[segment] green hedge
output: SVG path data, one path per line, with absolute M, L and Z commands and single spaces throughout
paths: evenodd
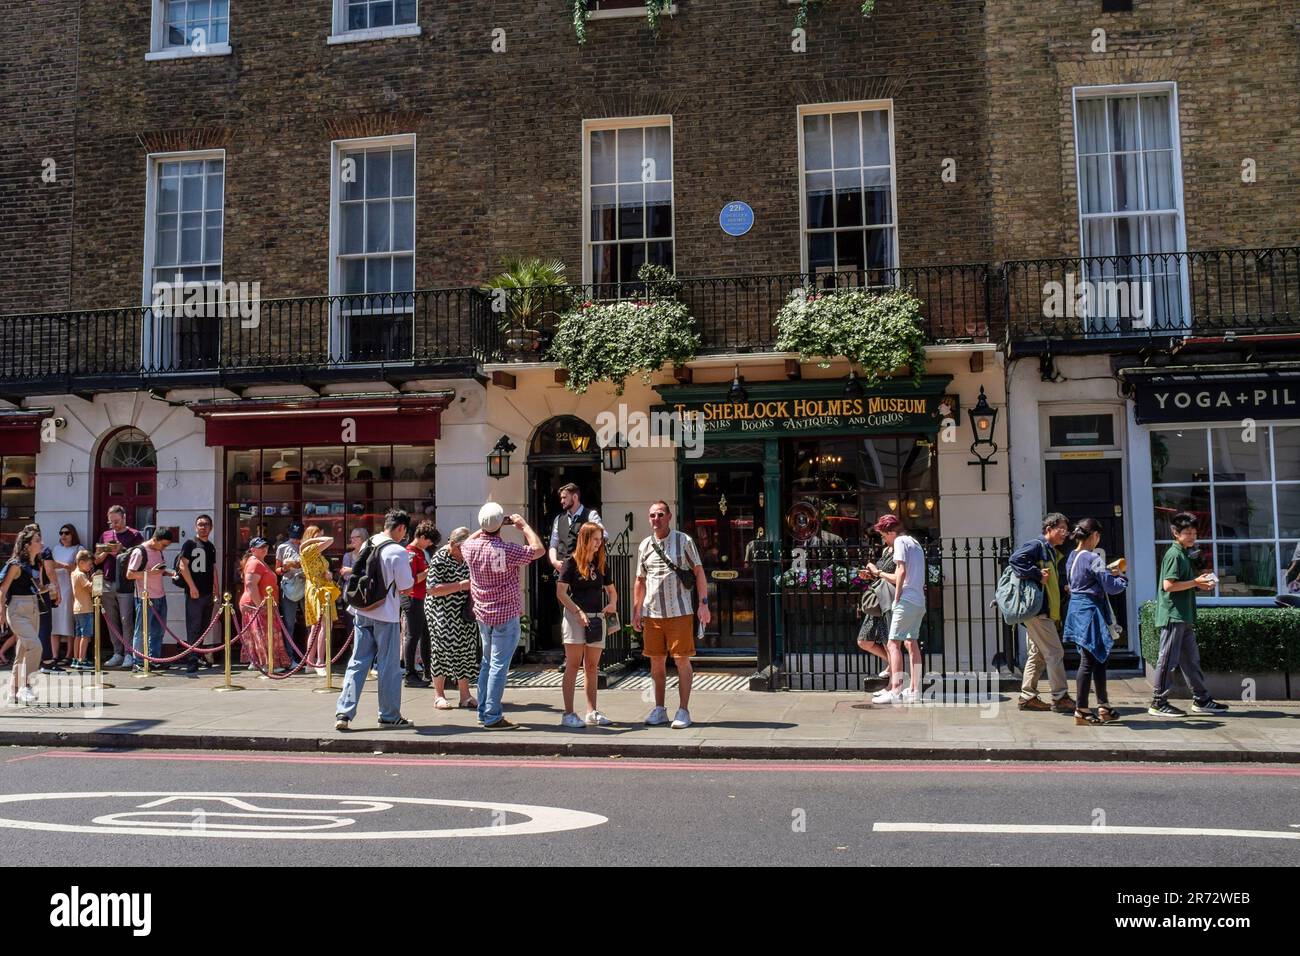
M 1300 610 L 1262 607 L 1216 607 L 1198 609 L 1196 631 L 1203 671 L 1242 673 L 1255 672 L 1300 671 Z M 1146 601 L 1140 607 L 1140 632 L 1143 658 L 1153 667 L 1158 661 L 1159 637 L 1154 623 L 1156 602 Z

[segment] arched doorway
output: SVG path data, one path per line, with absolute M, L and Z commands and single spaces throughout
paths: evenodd
M 566 415 L 552 418 L 537 428 L 529 444 L 527 463 L 528 471 L 528 520 L 547 544 L 551 522 L 559 512 L 558 488 L 571 482 L 579 487 L 583 504 L 599 510 L 601 505 L 601 469 L 600 449 L 593 428 L 577 417 Z M 555 597 L 556 573 L 545 556 L 530 565 L 531 611 L 537 650 L 561 646 L 561 618 Z
M 133 427 L 125 427 L 111 434 L 102 445 L 98 461 L 96 480 L 95 513 L 92 517 L 91 528 L 102 528 L 108 508 L 120 504 L 126 511 L 128 525 L 142 531 L 155 523 L 157 500 L 157 457 L 153 444 L 144 433 Z

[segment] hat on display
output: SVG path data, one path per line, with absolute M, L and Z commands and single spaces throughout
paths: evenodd
M 501 505 L 495 502 L 488 502 L 482 506 L 478 514 L 478 522 L 482 530 L 491 533 L 498 531 L 504 523 L 505 517 L 504 511 Z

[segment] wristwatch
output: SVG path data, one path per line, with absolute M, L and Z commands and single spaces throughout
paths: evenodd
M 708 597 L 701 597 L 698 603 L 702 606 L 708 606 Z

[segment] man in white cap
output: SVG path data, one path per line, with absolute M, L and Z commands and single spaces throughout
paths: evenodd
M 520 515 L 512 514 L 507 518 L 500 504 L 488 501 L 478 512 L 480 530 L 469 537 L 460 548 L 469 570 L 472 603 L 480 634 L 482 658 L 479 680 L 478 718 L 484 727 L 490 729 L 515 729 L 519 726 L 503 717 L 501 706 L 509 666 L 520 637 L 520 618 L 522 614 L 522 593 L 519 569 L 546 553 L 541 539 Z M 524 535 L 527 545 L 504 541 L 499 532 L 507 521 Z

